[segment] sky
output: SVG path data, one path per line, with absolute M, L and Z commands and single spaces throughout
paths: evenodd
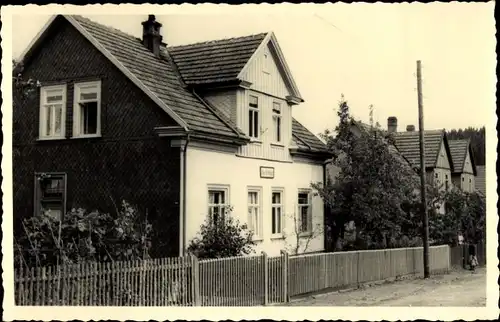
M 138 10 L 128 11 L 96 9 L 87 11 L 82 8 L 73 12 L 83 15 L 95 21 L 121 30 L 138 37 L 142 34 L 141 22 L 152 12 L 163 25 L 162 32 L 164 42 L 175 45 L 240 36 L 268 31 L 274 32 L 305 102 L 293 108 L 294 116 L 316 134 L 335 127 L 338 122 L 336 108 L 342 93 L 356 118 L 368 122 L 370 104 L 374 106 L 374 119 L 385 128 L 389 115 L 398 117 L 398 130 L 405 130 L 406 125 L 413 124 L 418 130 L 418 114 L 416 60 L 422 61 L 424 121 L 425 129 L 446 129 L 484 126 L 495 115 L 496 101 L 496 73 L 494 3 L 435 3 L 429 4 L 337 4 L 313 5 L 254 5 L 249 8 L 238 6 L 212 6 L 213 10 L 183 10 L 169 6 L 151 11 Z M 14 58 L 19 56 L 53 13 L 41 10 L 35 14 L 33 10 L 13 16 L 13 31 L 12 52 Z

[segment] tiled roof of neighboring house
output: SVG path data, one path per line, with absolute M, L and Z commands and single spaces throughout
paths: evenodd
M 475 188 L 483 194 L 486 195 L 486 175 L 485 166 L 476 166 L 477 174 L 475 180 Z
M 237 76 L 266 37 L 267 33 L 261 33 L 255 35 L 191 44 L 187 45 L 167 47 L 168 51 L 171 55 L 179 70 L 186 84 L 192 85 L 214 83 L 221 83 L 235 81 Z
M 359 127 L 359 129 L 364 131 L 367 133 L 372 130 L 375 130 L 381 134 L 381 137 L 385 137 L 389 134 L 388 133 L 387 131 L 377 127 L 369 125 L 360 121 L 357 121 L 353 120 L 353 124 Z M 394 156 L 401 159 L 403 161 L 411 166 L 413 166 L 409 161 L 399 150 L 394 144 L 389 144 L 389 142 L 387 142 L 388 149 L 392 154 Z
M 262 34 L 184 46 L 172 47 L 173 55 L 163 48 L 160 59 L 145 47 L 140 39 L 113 28 L 95 22 L 81 16 L 69 15 L 64 17 L 80 31 L 110 59 L 114 59 L 117 66 L 125 72 L 129 73 L 132 80 L 150 92 L 153 98 L 171 110 L 175 116 L 187 125 L 188 129 L 207 137 L 219 136 L 229 138 L 240 142 L 249 140 L 247 136 L 219 111 L 186 87 L 185 82 L 196 82 L 212 80 L 217 81 L 233 79 L 243 67 L 267 34 Z M 309 142 L 300 148 L 310 153 L 320 149 L 322 142 L 303 126 L 294 126 L 293 136 L 304 142 Z M 206 60 L 198 61 L 194 58 L 196 49 L 202 51 Z M 186 81 L 180 76 L 184 72 Z M 50 20 L 58 19 L 59 15 Z M 217 57 L 217 51 L 222 55 Z M 179 61 L 179 67 L 174 61 Z M 322 149 L 327 149 L 323 143 Z M 176 57 L 173 62 L 171 56 Z
M 311 132 L 295 119 L 293 117 L 292 122 L 292 131 L 294 142 L 299 149 L 307 151 L 316 152 L 327 152 L 326 146 L 318 137 L 311 133 Z
M 450 152 L 452 157 L 452 161 L 454 166 L 454 173 L 461 173 L 463 170 L 466 157 L 468 152 L 470 152 L 470 140 L 466 139 L 460 140 L 449 140 L 448 143 L 450 148 Z M 475 166 L 471 154 L 471 159 L 473 170 Z
M 227 126 L 221 118 L 210 110 L 188 90 L 182 86 L 175 72 L 171 63 L 164 59 L 159 59 L 142 44 L 141 40 L 116 29 L 102 25 L 80 16 L 71 16 L 94 38 L 150 90 L 176 113 L 192 130 L 217 134 L 232 137 L 240 136 L 236 131 Z
M 417 131 L 398 132 L 394 133 L 395 144 L 398 149 L 412 165 L 414 168 L 420 168 L 420 149 L 419 132 Z M 441 145 L 445 138 L 445 134 L 443 130 L 428 130 L 424 132 L 425 168 L 430 168 L 435 167 L 438 157 Z M 450 160 L 452 156 L 448 155 Z M 449 149 L 447 149 L 447 153 L 449 153 Z M 452 163 L 452 160 L 449 162 Z

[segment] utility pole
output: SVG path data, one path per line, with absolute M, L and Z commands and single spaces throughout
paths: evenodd
M 429 263 L 429 226 L 428 215 L 426 199 L 426 182 L 425 177 L 426 173 L 425 168 L 425 160 L 424 137 L 424 127 L 423 110 L 422 87 L 421 62 L 420 59 L 417 63 L 417 87 L 418 95 L 419 129 L 420 153 L 420 168 L 421 190 L 421 195 L 423 227 L 423 250 L 424 259 L 423 257 L 424 269 L 424 278 L 429 278 L 430 274 Z

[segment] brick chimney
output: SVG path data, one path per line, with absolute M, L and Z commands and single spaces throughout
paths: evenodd
M 397 132 L 397 118 L 393 116 L 389 117 L 388 116 L 387 124 L 388 132 L 392 133 L 393 132 Z
M 415 126 L 413 125 L 407 125 L 406 129 L 408 132 L 412 132 L 415 131 Z
M 142 22 L 143 30 L 143 42 L 142 40 L 143 45 L 149 49 L 155 56 L 160 57 L 160 46 L 162 42 L 162 37 L 160 31 L 162 24 L 156 21 L 155 15 L 149 15 L 146 21 Z

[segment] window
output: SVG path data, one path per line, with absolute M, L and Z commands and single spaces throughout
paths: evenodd
M 66 206 L 66 174 L 62 173 L 41 173 L 35 175 L 35 214 L 45 213 L 57 219 L 62 219 Z
M 94 82 L 75 84 L 74 102 L 73 137 L 88 137 L 99 136 L 101 123 L 100 117 L 101 103 L 101 81 Z
M 448 175 L 445 175 L 445 190 L 448 191 L 449 189 Z
M 254 96 L 249 96 L 249 117 L 248 132 L 250 137 L 253 138 L 259 138 L 259 117 L 258 98 Z
M 283 217 L 282 219 L 283 213 L 283 192 L 278 190 L 273 190 L 272 193 L 272 227 L 271 232 L 272 230 L 272 235 L 281 235 L 282 233 Z
M 279 103 L 275 102 L 273 104 L 273 122 L 274 128 L 273 126 L 274 132 L 274 142 L 279 143 L 281 143 L 282 136 L 281 133 L 281 107 Z
M 249 229 L 254 232 L 254 237 L 259 239 L 263 237 L 262 231 L 262 227 L 261 222 L 262 222 L 261 213 L 261 201 L 260 194 L 261 188 L 248 188 L 248 214 L 249 218 L 248 222 L 249 224 Z
M 472 180 L 473 179 L 469 178 L 469 191 L 472 192 Z
M 66 85 L 59 85 L 57 86 L 41 87 L 40 98 L 41 103 L 40 110 L 40 120 L 39 137 L 42 139 L 59 139 L 65 137 L 66 100 Z
M 208 212 L 210 220 L 213 224 L 217 224 L 220 221 L 225 219 L 225 216 L 228 209 L 228 189 L 221 187 L 213 187 L 209 188 L 208 195 Z
M 310 192 L 303 191 L 299 191 L 298 196 L 298 201 L 299 223 L 299 233 L 308 233 L 312 231 L 312 218 L 311 211 L 310 196 Z

